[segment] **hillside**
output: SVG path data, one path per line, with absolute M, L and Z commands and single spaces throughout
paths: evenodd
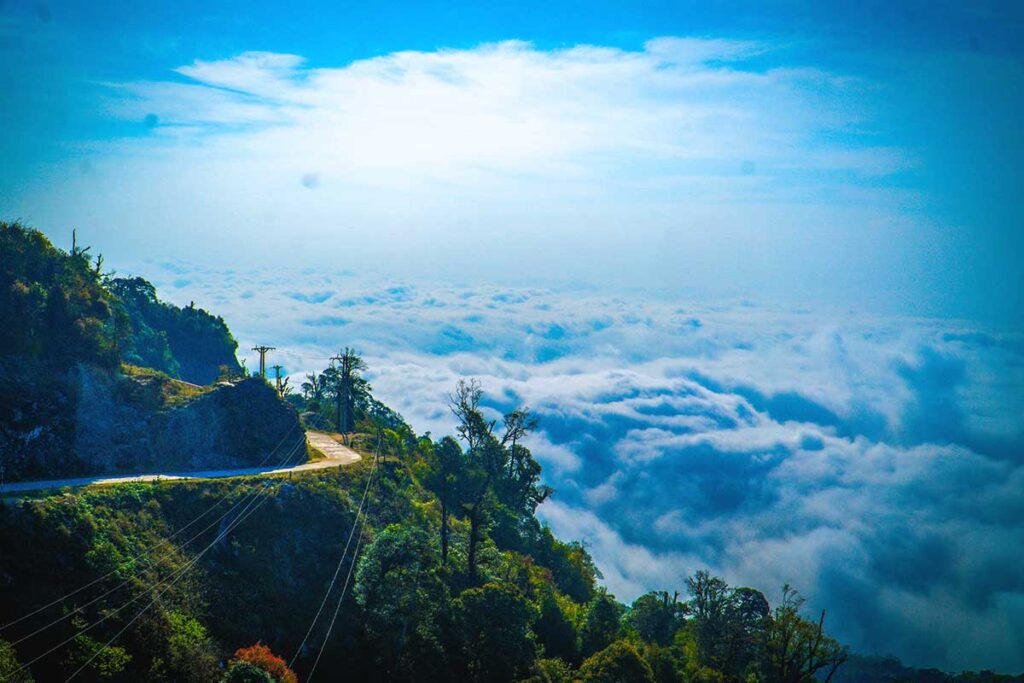
M 217 665 L 238 648 L 261 642 L 288 661 L 297 653 L 294 669 L 305 679 L 327 634 L 328 618 L 319 619 L 304 647 L 299 649 L 336 567 L 364 491 L 369 492 L 359 538 L 363 546 L 354 568 L 346 560 L 326 608 L 331 615 L 343 580 L 349 585 L 317 673 L 322 679 L 384 680 L 567 681 L 581 675 L 583 680 L 720 680 L 687 676 L 699 670 L 699 621 L 684 618 L 684 603 L 655 596 L 637 602 L 629 614 L 596 585 L 597 573 L 582 547 L 557 541 L 527 510 L 517 514 L 495 501 L 491 519 L 471 550 L 472 522 L 459 514 L 450 519 L 446 554 L 441 550 L 442 501 L 422 483 L 437 478 L 437 449 L 423 442 L 417 454 L 392 450 L 376 470 L 371 457 L 348 469 L 276 481 L 268 491 L 255 481 L 241 481 L 121 486 L 0 507 L 0 545 L 25 551 L 5 556 L 0 565 L 4 590 L 0 608 L 0 622 L 8 623 L 58 596 L 114 571 L 74 597 L 2 631 L 2 638 L 17 644 L 18 660 L 30 663 L 36 680 L 64 680 L 122 628 L 116 643 L 85 667 L 91 679 L 217 681 L 224 675 Z M 221 512 L 246 501 L 260 501 L 251 518 L 221 537 L 222 524 L 214 525 L 183 549 L 165 541 L 214 504 Z M 161 587 L 160 581 L 176 575 L 194 557 L 200 557 L 195 570 Z M 40 635 L 20 640 L 60 616 L 68 617 Z M 79 632 L 107 614 L 108 618 L 88 633 Z M 132 618 L 150 601 L 154 605 L 133 623 Z M 43 653 L 69 639 L 53 656 Z
M 193 307 L 182 309 L 158 301 L 153 286 L 140 278 L 114 279 L 102 274 L 102 257 L 92 259 L 87 250 L 74 245 L 69 253 L 56 248 L 40 232 L 15 224 L 0 222 L 0 319 L 14 323 L 0 326 L 0 479 L 10 481 L 126 471 L 236 466 L 260 462 L 288 432 L 293 443 L 301 439 L 295 414 L 263 380 L 242 378 L 234 353 L 237 345 L 223 320 Z M 231 381 L 203 387 L 177 380 L 183 378 L 209 385 L 220 376 Z
M 132 332 L 124 341 L 121 351 L 122 358 L 127 362 L 160 370 L 172 377 L 198 384 L 207 384 L 224 375 L 236 374 L 241 370 L 235 355 L 237 344 L 223 319 L 193 305 L 182 308 L 160 301 L 152 284 L 140 277 L 110 278 L 106 284 L 108 291 L 115 295 L 131 323 Z
M 6 320 L 18 322 L 0 327 L 0 350 L 5 358 L 17 358 L 61 369 L 79 361 L 113 369 L 122 361 L 159 370 L 171 377 L 206 385 L 222 375 L 236 374 L 240 369 L 235 354 L 237 344 L 223 320 L 191 305 L 184 309 L 158 300 L 154 286 L 140 277 L 116 278 L 103 273 L 103 256 L 92 257 L 88 249 L 73 245 L 69 253 L 56 248 L 42 233 L 15 223 L 0 222 L 0 311 Z

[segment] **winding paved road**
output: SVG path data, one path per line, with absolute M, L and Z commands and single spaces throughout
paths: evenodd
M 253 476 L 327 469 L 351 464 L 362 458 L 359 454 L 337 442 L 327 434 L 307 430 L 306 437 L 308 442 L 325 456 L 324 460 L 309 462 L 289 467 L 262 467 L 164 473 L 144 473 L 114 476 L 97 475 L 88 477 L 7 483 L 0 487 L 0 495 L 12 493 L 94 485 L 165 480 L 202 479 L 238 476 Z

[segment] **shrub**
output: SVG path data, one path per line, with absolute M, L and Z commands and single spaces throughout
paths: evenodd
M 278 683 L 298 683 L 297 675 L 289 668 L 283 659 L 273 654 L 269 648 L 258 641 L 256 644 L 247 648 L 240 648 L 234 653 L 233 663 L 245 662 L 255 666 L 269 674 L 272 679 Z
M 632 645 L 624 641 L 616 641 L 603 650 L 588 658 L 582 665 L 580 669 L 580 680 L 584 683 L 654 683 L 654 677 L 651 668 Z

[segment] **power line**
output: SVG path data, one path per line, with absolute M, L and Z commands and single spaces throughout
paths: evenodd
M 253 514 L 268 500 L 270 496 L 264 496 L 257 506 L 241 514 L 222 531 L 218 533 L 217 537 L 183 568 L 179 572 L 153 599 L 98 650 L 66 679 L 65 683 L 73 679 L 101 654 L 119 637 L 157 602 L 161 596 L 177 583 L 204 555 L 225 537 L 228 533 L 236 528 Z M 270 481 L 264 487 L 263 493 L 270 489 Z
M 11 641 L 11 645 L 16 645 L 35 636 L 49 628 L 61 622 L 74 616 L 78 612 L 92 605 L 125 586 L 133 579 L 129 577 L 107 591 L 60 617 L 33 632 L 14 641 Z M 220 516 L 186 541 L 176 548 L 182 550 L 190 543 L 218 524 L 245 501 L 244 496 Z
M 308 683 L 312 678 L 328 642 L 345 597 L 349 584 L 363 540 L 363 529 L 360 529 L 360 533 L 357 542 L 342 591 L 337 603 L 326 635 L 315 660 L 306 679 Z M 365 527 L 365 515 L 363 521 L 363 527 Z
M 162 545 L 169 542 L 215 509 L 227 499 L 227 493 L 223 498 L 165 539 L 161 539 L 137 554 L 129 558 L 119 565 L 105 574 L 67 593 L 21 617 L 0 627 L 1 632 L 61 602 L 102 581 Z M 279 450 L 298 424 L 296 421 L 278 443 L 264 458 L 257 467 L 262 467 Z M 195 539 L 198 535 L 184 542 L 182 547 Z M 107 594 L 124 585 L 125 581 Z M 26 639 L 27 637 L 14 642 L 16 643 Z M 224 515 L 217 519 L 223 519 Z
M 363 515 L 363 526 L 360 530 L 357 542 L 345 581 L 326 634 L 316 658 L 306 678 L 307 682 L 311 681 L 320 660 L 328 642 L 344 600 L 363 540 L 363 528 L 365 528 L 366 515 Z M 377 470 L 377 466 L 380 450 L 380 439 L 375 452 L 374 464 L 371 470 L 371 474 L 368 479 L 368 487 L 373 478 L 373 472 Z M 359 515 L 357 511 L 356 523 L 359 523 Z
M 359 518 L 367 498 L 374 473 L 377 467 L 377 455 L 379 451 L 379 441 L 374 453 L 374 460 L 367 481 L 352 527 L 342 554 L 338 562 L 334 573 L 320 605 L 303 639 L 289 663 L 289 667 L 293 666 L 300 654 L 315 626 L 321 614 L 340 573 L 341 568 L 348 553 L 349 548 L 359 522 Z
M 253 493 L 246 494 L 239 503 L 248 499 L 245 509 L 221 531 L 217 535 L 213 541 L 171 576 L 157 582 L 150 591 L 170 582 L 146 607 L 87 661 L 71 678 L 75 676 L 100 654 L 150 607 L 212 548 L 228 533 L 236 528 L 264 504 L 269 497 L 264 496 L 256 507 L 252 507 L 269 488 L 272 482 L 267 481 L 264 486 Z M 12 677 L 69 643 L 82 634 L 93 629 L 111 617 L 119 613 L 125 608 L 144 597 L 147 593 L 141 593 L 130 600 L 56 645 L 9 674 Z M 284 461 L 284 465 L 300 451 L 300 444 L 296 444 Z

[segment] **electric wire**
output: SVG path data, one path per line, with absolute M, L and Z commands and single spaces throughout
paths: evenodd
M 241 500 L 248 500 L 244 509 L 223 530 L 219 531 L 214 540 L 178 570 L 149 588 L 147 592 L 143 592 L 61 642 L 39 655 L 8 675 L 12 677 L 64 646 L 86 632 L 91 630 L 120 612 L 125 608 L 146 596 L 150 592 L 170 582 L 163 590 L 159 592 L 149 604 L 119 632 L 99 650 L 81 667 L 82 669 L 98 656 L 157 600 L 227 534 L 253 514 L 269 498 L 265 495 L 256 507 L 252 507 L 271 486 L 269 480 L 253 493 L 246 494 Z M 293 447 L 285 461 L 286 464 L 300 449 L 304 442 Z M 77 675 L 81 669 L 72 675 Z
M 161 539 L 126 560 L 108 572 L 32 611 L 0 627 L 1 632 L 54 606 L 69 599 L 73 596 L 108 578 L 127 566 L 154 551 L 164 544 L 168 544 L 175 538 L 219 506 L 229 498 L 227 493 L 220 500 L 182 527 L 166 538 Z M 294 422 L 275 448 L 268 453 L 257 467 L 263 467 L 267 462 L 281 447 L 294 430 L 298 423 Z M 199 535 L 195 535 L 181 545 L 187 545 Z M 31 636 L 27 636 L 11 643 L 16 644 Z M 224 517 L 228 513 L 224 513 L 218 521 Z M 108 591 L 103 597 L 113 591 Z M 200 534 L 210 527 L 206 527 Z
M 356 563 L 363 539 L 363 529 L 361 528 L 350 566 L 340 595 L 331 619 L 327 632 L 312 666 L 309 673 L 306 678 L 307 683 L 311 681 L 331 635 L 346 594 Z M 363 517 L 363 527 L 365 528 L 366 514 Z M 379 451 L 380 441 L 378 437 L 378 449 Z M 374 462 L 376 466 L 377 457 Z
M 173 579 L 144 607 L 98 650 L 66 679 L 65 683 L 73 679 L 101 654 L 119 637 L 157 602 L 161 596 L 177 583 L 201 558 L 230 532 L 239 526 L 271 498 L 264 494 L 255 507 L 242 513 L 217 535 L 213 541 L 183 567 Z M 257 492 L 257 499 L 261 493 L 266 493 L 271 488 L 271 482 L 265 482 L 263 490 Z M 251 507 L 255 499 L 246 507 Z
M 359 521 L 359 517 L 366 501 L 377 465 L 377 458 L 380 446 L 379 440 L 374 452 L 374 458 L 364 491 L 359 504 L 356 515 L 353 521 L 353 525 L 331 580 L 317 611 L 303 639 L 289 663 L 289 667 L 292 667 L 302 651 L 323 611 L 330 594 L 333 590 L 341 570 Z

